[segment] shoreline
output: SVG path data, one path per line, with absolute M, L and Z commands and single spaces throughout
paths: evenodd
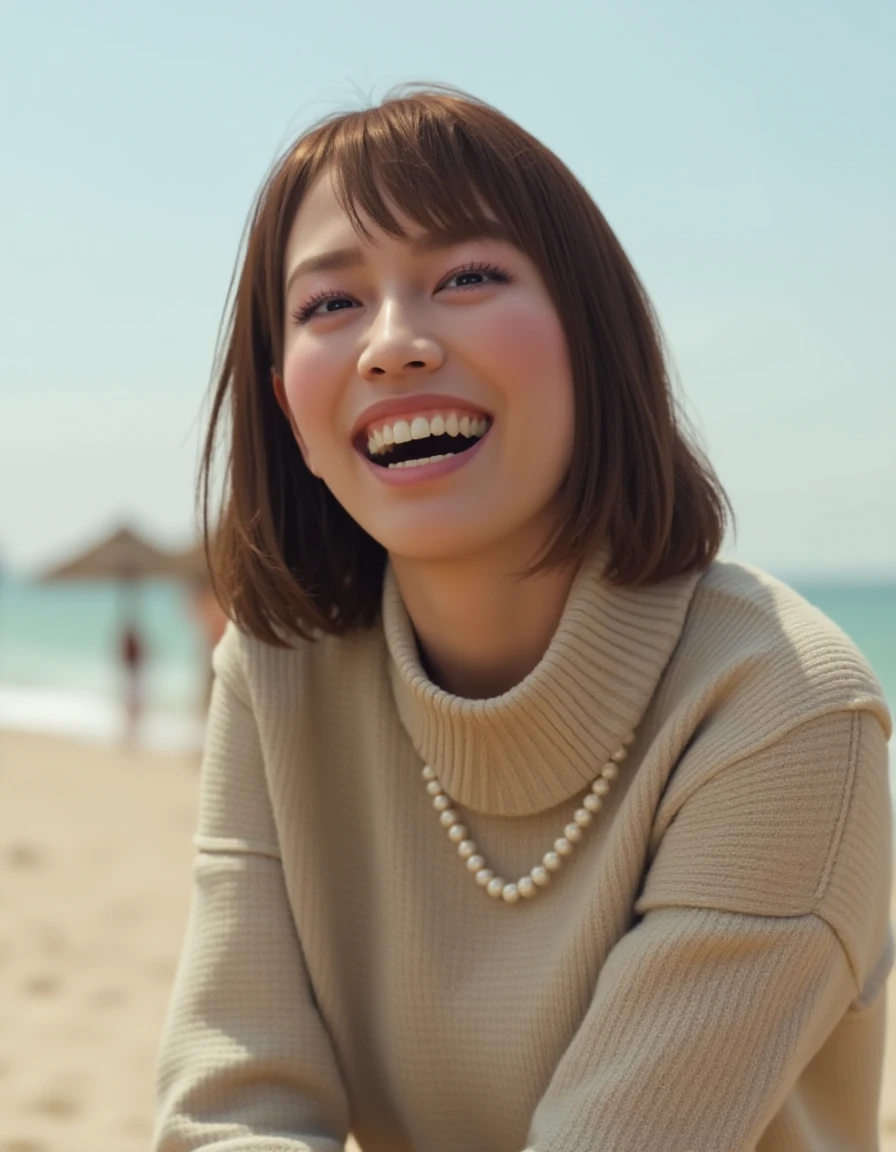
M 120 696 L 52 687 L 21 687 L 0 683 L 0 732 L 66 739 L 106 747 L 119 745 L 124 725 L 123 707 Z M 164 753 L 191 753 L 201 750 L 205 726 L 205 713 L 197 701 L 190 700 L 178 705 L 167 701 L 148 700 L 137 735 L 138 747 Z
M 3 782 L 3 820 L 0 833 L 0 998 L 6 1009 L 0 1040 L 0 1146 L 38 1152 L 87 1148 L 94 1152 L 141 1152 L 148 1146 L 152 1125 L 155 1055 L 188 914 L 200 761 L 199 752 L 158 751 L 143 746 L 129 749 L 65 737 L 0 729 L 0 778 Z M 896 999 L 889 997 L 881 1114 L 881 1151 L 896 1152 Z M 896 920 L 896 883 L 891 913 Z

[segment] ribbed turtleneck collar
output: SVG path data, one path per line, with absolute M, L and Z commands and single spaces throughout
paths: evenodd
M 554 637 L 537 667 L 522 681 L 502 696 L 475 701 L 448 694 L 429 680 L 421 665 L 415 635 L 391 567 L 387 567 L 383 592 L 383 626 L 391 658 L 390 675 L 400 719 L 422 761 L 433 767 L 444 790 L 457 804 L 476 812 L 517 817 L 552 808 L 587 788 L 611 754 L 639 724 L 680 635 L 699 573 L 678 577 L 649 588 L 615 588 L 602 578 L 607 560 L 603 548 L 585 559 L 579 568 Z

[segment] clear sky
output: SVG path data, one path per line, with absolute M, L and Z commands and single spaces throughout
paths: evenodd
M 190 538 L 199 436 L 217 328 L 248 208 L 274 156 L 303 128 L 326 113 L 378 99 L 402 80 L 433 80 L 455 84 L 497 105 L 559 153 L 595 197 L 647 285 L 666 334 L 687 410 L 736 507 L 741 532 L 725 553 L 783 574 L 896 574 L 896 68 L 896 6 L 889 0 L 753 0 L 747 5 L 704 0 L 454 0 L 450 3 L 403 0 L 156 0 L 151 5 L 108 0 L 5 0 L 0 5 L 0 270 L 0 557 L 13 569 L 32 570 L 127 518 L 171 545 Z

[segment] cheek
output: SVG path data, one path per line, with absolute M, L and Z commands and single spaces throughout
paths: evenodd
M 521 303 L 516 306 L 503 309 L 489 318 L 488 326 L 479 334 L 480 355 L 488 362 L 496 378 L 506 377 L 508 385 L 514 388 L 543 385 L 550 392 L 554 383 L 569 379 L 570 372 L 565 339 L 559 319 L 552 309 L 543 305 Z
M 313 345 L 289 349 L 284 362 L 283 379 L 286 398 L 293 418 L 304 438 L 311 439 L 318 433 L 332 411 L 334 401 L 336 376 L 331 357 L 326 355 L 322 349 Z
M 574 412 L 572 376 L 565 336 L 559 319 L 553 309 L 542 305 L 510 309 L 494 318 L 482 347 L 490 377 L 500 384 L 506 400 L 507 411 L 516 432 L 531 438 L 533 425 L 545 433 L 550 431 L 560 453 L 570 450 Z
M 526 473 L 519 490 L 543 494 L 558 487 L 570 464 L 574 444 L 575 410 L 574 391 L 566 338 L 559 319 L 553 309 L 541 307 L 523 310 L 509 323 L 500 327 L 500 342 L 505 365 L 508 449 L 514 461 L 526 460 Z M 533 445 L 538 443 L 538 451 L 533 455 Z

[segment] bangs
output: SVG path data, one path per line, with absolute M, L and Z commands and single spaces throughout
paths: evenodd
M 494 125 L 489 133 L 475 131 L 469 103 L 454 112 L 450 102 L 426 105 L 412 99 L 398 101 L 350 115 L 330 126 L 318 155 L 318 170 L 331 173 L 337 199 L 359 235 L 371 239 L 366 219 L 391 236 L 406 240 L 406 233 L 396 216 L 396 210 L 427 231 L 485 232 L 497 220 L 518 247 L 525 232 L 519 212 L 512 211 L 512 200 L 520 207 L 519 189 L 508 188 L 508 157 L 525 149 L 523 134 L 514 142 L 495 139 Z

